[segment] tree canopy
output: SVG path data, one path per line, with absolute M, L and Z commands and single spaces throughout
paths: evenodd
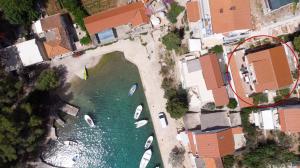
M 36 88 L 43 91 L 48 90 L 54 89 L 58 87 L 59 85 L 59 78 L 55 71 L 51 69 L 47 69 L 43 71 L 39 76 L 36 83 Z
M 38 0 L 0 0 L 0 8 L 4 13 L 6 19 L 12 24 L 26 25 L 30 25 L 31 21 L 33 21 L 37 19 L 39 15 L 39 13 L 36 7 L 37 1 Z
M 177 17 L 180 13 L 184 11 L 184 7 L 183 7 L 177 4 L 179 3 L 176 2 L 172 2 L 171 5 L 171 7 L 168 13 L 167 12 L 167 17 L 171 23 L 176 23 L 177 21 Z
M 229 101 L 228 105 L 226 106 L 231 109 L 235 109 L 237 106 L 237 102 L 235 98 L 230 98 Z
M 298 160 L 297 156 L 291 152 L 289 152 L 287 148 L 284 148 L 277 145 L 273 142 L 269 142 L 265 144 L 260 144 L 257 148 L 244 155 L 242 162 L 243 165 L 250 168 L 263 168 L 267 167 L 271 165 L 281 167 L 279 166 L 287 165 L 287 164 Z
M 300 52 L 300 36 L 298 36 L 294 38 L 293 43 L 294 46 L 296 51 Z
M 30 103 L 27 98 L 23 96 L 25 91 L 24 90 L 23 83 L 16 78 L 1 71 L 0 74 L 0 140 L 0 167 L 9 167 L 13 165 L 18 160 L 22 157 L 28 157 L 28 154 L 34 152 L 40 141 L 43 136 L 44 132 L 43 121 L 41 116 L 36 109 L 34 104 Z
M 188 104 L 187 95 L 186 91 L 181 88 L 178 89 L 172 88 L 165 90 L 165 96 L 168 100 L 167 105 L 167 112 L 171 114 L 169 115 L 173 118 L 178 119 L 182 117 L 188 110 Z
M 173 50 L 177 51 L 181 45 L 181 40 L 179 34 L 175 32 L 170 32 L 162 38 L 162 42 L 166 47 L 167 50 L 171 50 L 175 49 Z

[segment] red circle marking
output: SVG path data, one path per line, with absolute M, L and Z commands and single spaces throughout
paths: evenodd
M 245 103 L 251 106 L 253 106 L 257 108 L 262 108 L 275 107 L 280 104 L 285 100 L 290 97 L 293 92 L 296 88 L 299 80 L 300 72 L 299 61 L 296 54 L 295 53 L 294 49 L 291 48 L 286 42 L 279 38 L 274 36 L 266 35 L 256 35 L 258 36 L 253 36 L 246 39 L 239 43 L 229 55 L 228 60 L 227 66 L 226 77 L 230 87 L 233 92 L 238 98 L 239 99 Z M 254 38 L 260 38 L 262 37 L 266 37 L 275 39 L 281 43 L 281 45 L 285 45 L 289 48 L 293 55 L 296 61 L 298 70 L 298 75 L 297 80 L 292 89 L 287 96 L 284 97 L 284 99 L 278 101 L 272 104 L 258 106 L 245 100 L 239 95 L 236 92 L 233 88 L 230 81 L 228 80 L 230 79 L 229 72 L 229 68 L 231 59 L 233 55 L 238 49 L 241 45 L 250 40 Z

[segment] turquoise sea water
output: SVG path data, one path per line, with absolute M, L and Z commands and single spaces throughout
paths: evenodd
M 59 131 L 63 140 L 70 138 L 78 141 L 79 145 L 73 152 L 69 152 L 70 158 L 74 157 L 74 154 L 78 154 L 79 158 L 74 167 L 103 168 L 138 168 L 142 156 L 144 152 L 144 144 L 149 135 L 154 135 L 154 131 L 140 78 L 137 67 L 126 60 L 121 53 L 113 53 L 115 54 L 106 55 L 95 68 L 89 70 L 89 78 L 87 81 L 77 80 L 73 83 L 73 94 L 74 98 L 73 103 L 81 107 L 78 119 L 68 120 L 69 124 Z M 141 115 L 140 119 L 148 119 L 150 122 L 143 127 L 136 130 L 133 117 L 136 106 L 142 103 L 144 104 L 144 109 Z M 161 164 L 161 159 L 156 139 L 155 138 L 152 148 L 153 155 L 147 167 L 152 168 Z M 89 114 L 95 122 L 96 128 L 90 128 L 85 122 L 83 118 L 83 114 Z M 133 83 L 138 83 L 139 87 L 132 97 L 128 97 L 128 91 Z M 56 146 L 56 151 L 65 152 L 71 148 L 66 148 L 63 144 L 63 149 Z

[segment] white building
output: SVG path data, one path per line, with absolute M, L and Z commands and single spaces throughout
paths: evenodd
M 17 49 L 18 53 L 19 56 L 22 62 L 23 66 L 29 66 L 38 63 L 42 62 L 44 60 L 42 54 L 41 55 L 41 50 L 38 45 L 36 40 L 34 39 L 26 41 L 25 42 L 19 43 L 15 45 Z
M 267 109 L 253 113 L 254 124 L 261 129 L 268 130 L 275 130 L 280 129 L 279 119 L 278 115 L 279 116 L 276 108 L 270 108 L 272 109 Z

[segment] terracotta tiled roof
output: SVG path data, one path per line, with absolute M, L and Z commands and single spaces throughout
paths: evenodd
M 198 1 L 189 1 L 191 2 L 187 2 L 186 5 L 187 13 L 187 17 L 189 22 L 195 22 L 199 21 L 201 17 L 200 18 L 199 3 Z
M 293 83 L 289 66 L 285 52 L 283 46 L 279 46 L 273 48 L 253 53 L 247 55 L 248 62 L 253 65 L 255 73 L 257 83 L 255 84 L 255 88 L 256 92 L 261 92 L 265 90 L 276 90 L 280 88 L 285 87 Z
M 196 142 L 196 152 L 200 157 L 205 158 L 219 158 L 233 153 L 235 149 L 234 148 L 234 141 L 232 131 L 231 129 L 227 129 L 225 130 L 220 130 L 216 132 L 193 132 L 191 133 L 195 136 Z
M 194 136 L 192 132 L 190 131 L 187 132 L 189 141 L 189 147 L 190 149 L 194 156 L 195 155 L 197 154 L 196 147 L 193 136 Z
M 279 120 L 281 128 L 282 131 L 287 132 L 296 133 L 300 132 L 300 123 L 299 125 L 300 117 L 300 106 L 290 106 L 292 107 L 280 108 L 279 109 Z
M 224 87 L 224 83 L 220 67 L 217 56 L 214 54 L 208 54 L 210 55 L 203 56 L 199 58 L 201 66 L 204 79 L 208 90 L 212 90 L 216 106 L 220 106 L 227 105 L 229 101 L 228 95 L 225 85 Z
M 230 61 L 230 66 L 231 74 L 234 86 L 235 91 L 238 96 L 238 101 L 241 108 L 249 107 L 252 106 L 253 102 L 253 99 L 249 97 L 247 97 L 243 86 L 242 80 L 240 77 L 239 73 L 239 69 L 236 62 L 236 57 L 241 57 L 243 56 L 241 51 L 237 51 L 232 57 Z M 242 99 L 244 100 L 241 100 Z M 247 102 L 244 102 L 245 101 Z
M 223 164 L 221 158 L 203 158 L 203 159 L 205 163 L 205 168 L 223 168 Z
M 147 15 L 146 9 L 143 3 L 141 2 L 136 2 L 138 3 L 134 3 L 127 5 L 115 8 L 105 11 L 96 14 L 88 17 L 84 18 L 84 22 L 87 29 L 90 35 L 98 33 L 107 29 L 123 25 L 130 24 L 135 27 L 149 22 L 149 18 Z
M 212 21 L 212 28 L 214 33 L 224 33 L 229 32 L 235 30 L 248 29 L 252 29 L 251 13 L 250 4 L 250 0 L 209 0 L 211 17 Z
M 41 19 L 41 23 L 43 31 L 45 32 L 45 36 L 46 40 L 44 43 L 45 49 L 48 56 L 50 58 L 67 53 L 73 50 L 73 49 L 68 33 L 67 29 L 66 24 L 62 15 L 61 14 L 57 14 Z
M 238 127 L 232 127 L 231 130 L 232 128 L 232 133 L 235 134 L 242 134 L 243 132 L 243 128 L 240 126 L 236 126 Z

